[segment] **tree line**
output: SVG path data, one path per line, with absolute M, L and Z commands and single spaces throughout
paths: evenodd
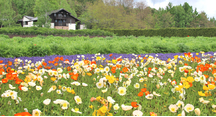
M 161 8 L 157 9 L 149 7 L 145 2 L 136 2 L 133 0 L 6 0 L 0 0 L 0 27 L 5 26 L 21 26 L 15 23 L 25 15 L 29 16 L 38 17 L 37 25 L 41 26 L 45 24 L 49 24 L 51 20 L 48 15 L 51 11 L 56 10 L 63 8 L 71 13 L 75 17 L 81 20 L 81 23 L 85 23 L 86 27 L 92 29 L 154 29 L 174 27 L 179 28 L 185 28 L 194 27 L 192 28 L 201 27 L 215 27 L 216 25 L 215 18 L 208 18 L 206 13 L 203 11 L 200 13 L 198 13 L 196 7 L 195 10 L 186 2 L 182 5 L 173 6 L 171 2 L 167 5 L 165 9 Z

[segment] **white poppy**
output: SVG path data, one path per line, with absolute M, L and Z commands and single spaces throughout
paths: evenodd
M 135 83 L 137 84 L 134 84 L 134 86 L 136 89 L 140 88 L 140 84 L 139 83 Z
M 119 109 L 119 105 L 117 104 L 116 103 L 113 107 L 114 110 L 118 110 Z
M 85 87 L 89 85 L 85 83 L 82 83 L 82 86 L 86 86 Z
M 17 87 L 13 87 L 10 83 L 9 86 L 10 89 L 15 89 Z
M 77 104 L 81 104 L 82 102 L 81 98 L 79 96 L 75 96 L 74 99 L 75 100 Z
M 154 91 L 153 90 L 153 95 L 157 96 L 161 96 L 162 95 L 158 94 Z
M 194 106 L 190 104 L 187 104 L 184 108 L 184 109 L 188 114 L 189 112 L 194 110 Z
M 32 112 L 32 116 L 40 116 L 41 112 L 39 109 L 34 109 Z
M 51 99 L 46 99 L 42 102 L 46 105 L 49 105 L 51 101 Z
M 73 109 L 72 107 L 71 111 L 77 113 L 82 114 L 82 112 L 80 112 L 78 108 Z
M 103 82 L 97 82 L 96 85 L 98 89 L 102 88 L 103 86 Z
M 199 108 L 196 108 L 194 111 L 196 115 L 200 116 L 200 112 L 201 113 Z
M 108 91 L 106 90 L 109 88 L 105 88 L 107 89 L 101 90 L 103 94 L 104 93 Z
M 122 96 L 126 94 L 126 88 L 124 87 L 119 87 L 118 90 L 118 94 Z
M 115 101 L 112 97 L 108 96 L 107 98 L 108 102 L 112 103 L 113 105 L 115 102 Z
M 57 94 L 62 94 L 61 91 L 62 90 L 56 90 Z
M 140 110 L 137 110 L 133 111 L 133 116 L 142 116 L 143 114 Z
M 36 86 L 36 90 L 41 90 L 43 88 L 40 86 Z
M 123 103 L 121 106 L 124 111 L 127 111 L 132 109 L 134 107 L 130 106 L 125 106 Z
M 176 113 L 178 109 L 177 105 L 173 104 L 172 103 L 169 107 L 169 109 L 171 112 Z
M 69 102 L 68 101 L 64 101 L 60 103 L 62 107 L 61 108 L 65 110 L 66 108 L 67 110 L 69 106 Z
M 29 85 L 33 87 L 37 84 L 36 83 L 32 81 L 27 83 L 29 84 L 27 85 Z
M 148 99 L 152 99 L 153 98 L 153 94 L 149 94 L 146 96 L 144 96 Z
M 79 82 L 75 81 L 70 84 L 78 86 L 81 84 Z
M 28 91 L 28 88 L 26 87 L 22 87 L 20 88 L 24 91 Z

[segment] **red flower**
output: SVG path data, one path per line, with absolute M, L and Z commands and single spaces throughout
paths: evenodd
M 131 102 L 131 106 L 134 107 L 138 107 L 138 106 L 137 102 Z
M 142 92 L 146 92 L 147 89 L 146 88 L 142 88 L 141 90 Z
M 143 95 L 143 92 L 139 92 L 138 95 L 140 97 L 144 96 Z
M 110 54 L 109 57 L 110 57 L 114 54 Z

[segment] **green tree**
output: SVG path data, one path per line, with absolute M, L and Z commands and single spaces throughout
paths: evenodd
M 184 8 L 180 5 L 178 6 L 174 6 L 170 9 L 170 13 L 174 16 L 175 26 L 175 27 L 179 27 L 180 28 L 185 27 L 185 19 L 186 15 L 185 17 L 185 12 Z
M 35 15 L 34 13 L 35 17 L 38 17 L 38 21 L 36 23 L 40 28 L 43 24 L 45 27 L 50 27 L 51 18 L 49 17 L 49 13 L 55 9 L 51 7 L 53 7 L 51 3 L 49 2 L 51 1 L 43 0 L 36 0 L 35 3 L 35 5 L 34 10 L 33 8 Z
M 190 27 L 190 23 L 193 19 L 193 11 L 192 6 L 189 6 L 189 5 L 186 1 L 183 6 L 183 7 L 185 11 L 185 20 L 184 18 L 185 23 L 185 27 Z
M 12 7 L 12 0 L 8 0 L 4 1 L 5 0 L 0 0 L 0 16 L 1 28 L 4 24 L 4 26 L 11 26 L 15 25 L 17 19 L 19 18 L 18 15 L 15 14 L 15 12 Z
M 216 20 L 213 16 L 213 18 L 210 18 L 210 23 L 211 21 L 214 25 L 215 28 L 216 26 Z

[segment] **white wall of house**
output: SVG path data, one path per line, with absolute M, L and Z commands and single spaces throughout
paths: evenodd
M 80 24 L 80 29 L 86 29 L 85 25 L 84 24 Z
M 76 30 L 76 24 L 75 23 L 72 23 L 68 24 L 68 30 Z
M 23 18 L 23 27 L 32 27 L 33 25 L 33 21 L 30 21 L 28 18 L 24 17 Z M 26 23 L 27 21 L 27 25 Z
M 54 23 L 51 23 L 51 27 L 49 28 L 54 28 Z

